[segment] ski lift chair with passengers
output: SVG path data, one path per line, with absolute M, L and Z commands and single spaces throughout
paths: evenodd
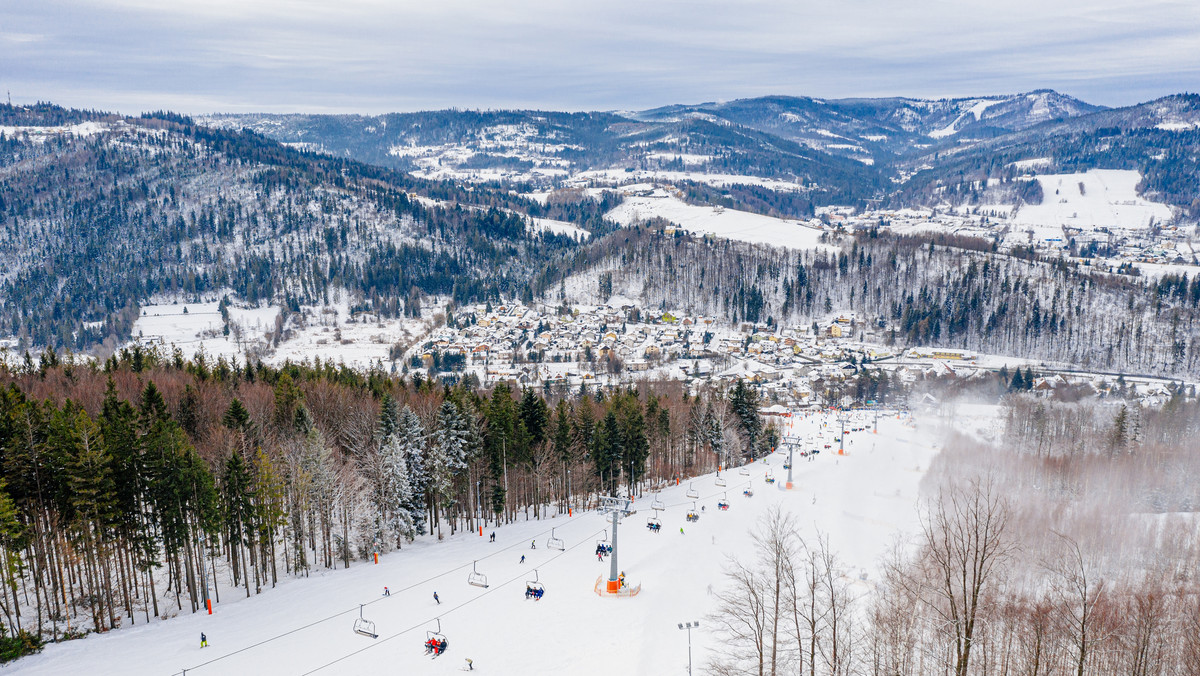
M 484 588 L 488 588 L 487 576 L 477 570 L 477 561 L 473 563 L 473 571 L 469 574 L 468 583 L 473 586 Z
M 604 538 L 597 540 L 597 548 L 599 549 L 602 547 L 605 554 L 610 554 L 612 551 L 612 546 L 608 538 L 607 529 L 604 529 Z
M 656 508 L 655 512 L 655 516 L 651 517 L 647 519 L 647 528 L 652 532 L 658 533 L 661 529 L 661 521 L 658 517 L 658 511 Z
M 544 585 L 540 583 L 537 569 L 534 569 L 535 577 L 533 581 L 527 580 L 526 583 L 525 599 L 530 599 L 539 600 L 544 594 Z
M 695 503 L 693 503 L 693 507 L 686 516 L 686 520 L 689 522 L 697 522 L 700 517 L 699 513 L 696 509 Z
M 427 654 L 431 654 L 435 658 L 445 652 L 448 647 L 448 641 L 444 634 L 441 633 L 440 618 L 435 618 L 437 625 L 437 631 L 427 631 L 427 638 L 424 645 Z
M 727 493 L 724 493 L 722 499 L 718 503 L 718 509 L 722 511 L 727 511 L 729 508 L 729 504 L 727 498 Z

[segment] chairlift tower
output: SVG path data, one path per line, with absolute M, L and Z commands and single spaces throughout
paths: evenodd
M 618 545 L 618 529 L 619 519 L 630 514 L 634 511 L 631 507 L 631 499 L 609 496 L 600 496 L 600 510 L 602 514 L 611 515 L 612 521 L 612 548 L 610 566 L 610 573 L 606 587 L 606 592 L 615 594 L 620 592 L 620 585 L 618 559 L 619 552 Z

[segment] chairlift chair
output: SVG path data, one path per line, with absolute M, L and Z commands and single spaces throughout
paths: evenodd
M 739 474 L 743 476 L 749 476 L 749 469 L 744 466 L 743 466 L 739 468 Z
M 693 508 L 687 513 L 686 520 L 689 522 L 694 522 L 698 521 L 700 517 L 698 511 L 696 510 L 695 503 L 693 503 Z
M 743 494 L 746 497 L 753 497 L 754 493 L 753 492 L 752 486 L 748 485 L 746 489 L 744 489 Z
M 544 585 L 540 583 L 537 569 L 534 568 L 535 576 L 533 581 L 527 580 L 526 583 L 526 598 L 532 598 L 535 600 L 539 600 L 544 594 Z
M 657 511 L 661 511 L 665 510 L 665 506 L 663 502 L 656 496 L 653 501 L 651 507 Z
M 597 547 L 603 547 L 605 552 L 606 553 L 611 553 L 612 549 L 612 545 L 609 541 L 607 534 L 607 530 L 605 529 L 603 538 L 597 540 Z
M 448 645 L 448 641 L 444 634 L 441 633 L 440 618 L 435 618 L 437 625 L 437 631 L 426 631 L 427 639 L 425 643 L 426 653 L 432 653 L 432 657 L 437 657 L 447 649 Z M 435 651 L 434 645 L 438 646 Z
M 477 570 L 477 562 L 473 562 L 473 572 L 469 574 L 468 582 L 470 585 L 485 588 L 489 586 L 485 575 Z
M 718 503 L 718 508 L 722 511 L 727 511 L 729 508 L 729 504 L 727 498 L 727 493 L 724 493 L 722 499 Z
M 696 499 L 699 497 L 699 493 L 694 489 L 694 485 L 690 483 L 689 488 L 686 492 L 686 497 L 690 499 Z
M 354 621 L 354 632 L 372 638 L 378 638 L 374 622 L 363 618 L 363 604 L 360 604 L 360 617 Z
M 556 549 L 561 551 L 565 550 L 565 545 L 564 541 L 555 537 L 555 529 L 552 527 L 552 535 L 546 540 L 546 547 L 549 549 Z
M 773 484 L 775 483 L 775 479 L 773 475 L 771 473 L 767 473 L 765 477 L 765 482 L 768 484 Z
M 718 486 L 723 487 L 727 485 L 726 479 L 718 472 L 715 479 L 715 485 Z

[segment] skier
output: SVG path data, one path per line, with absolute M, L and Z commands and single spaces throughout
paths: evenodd
M 496 535 L 494 531 L 490 534 L 490 542 L 495 542 L 495 539 Z
M 390 591 L 389 589 L 386 585 L 384 588 L 383 596 L 390 596 Z
M 522 564 L 525 562 L 525 555 L 522 555 L 520 561 Z
M 473 670 L 473 663 L 471 659 L 467 657 L 466 662 L 466 670 L 469 671 Z
M 531 549 L 536 549 L 536 541 L 531 541 Z
M 206 635 L 202 632 L 201 634 L 200 641 L 200 647 L 203 648 L 208 646 Z
M 684 528 L 682 527 L 680 527 L 680 534 L 684 534 Z
M 599 562 L 603 562 L 603 556 L 602 552 L 598 550 L 596 553 Z
M 433 597 L 436 603 L 440 605 L 440 600 L 436 591 L 433 593 Z

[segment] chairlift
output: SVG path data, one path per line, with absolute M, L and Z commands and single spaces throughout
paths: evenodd
M 555 537 L 555 529 L 552 527 L 552 535 L 546 540 L 546 547 L 549 549 L 556 549 L 561 551 L 565 550 L 565 545 L 564 541 Z
M 694 501 L 693 508 L 687 513 L 686 520 L 689 522 L 694 522 L 698 521 L 700 517 L 699 513 L 696 509 L 695 503 Z
M 427 654 L 431 654 L 435 658 L 446 651 L 448 644 L 447 638 L 441 633 L 440 618 L 435 618 L 437 625 L 437 631 L 426 631 L 427 639 L 424 645 Z
M 663 502 L 656 496 L 655 497 L 652 503 L 651 508 L 657 511 L 661 511 L 665 510 L 665 506 Z
M 360 604 L 360 617 L 354 621 L 354 632 L 372 638 L 378 638 L 374 622 L 363 618 L 363 604 Z
M 647 529 L 651 531 L 656 533 L 660 532 L 661 528 L 661 521 L 658 517 L 658 510 L 655 510 L 655 516 L 651 517 L 647 519 Z
M 739 474 L 743 476 L 749 476 L 749 469 L 744 466 L 743 466 L 739 468 Z
M 532 598 L 535 600 L 539 600 L 544 594 L 544 586 L 540 583 L 537 569 L 534 568 L 535 576 L 533 581 L 527 580 L 526 583 L 526 590 L 525 595 L 526 599 Z
M 470 585 L 485 588 L 489 586 L 485 575 L 477 570 L 477 560 L 473 564 L 473 572 L 469 574 L 468 582 Z
M 753 497 L 754 493 L 752 487 L 748 485 L 746 489 L 742 492 L 745 497 Z
M 694 484 L 689 483 L 689 488 L 686 492 L 686 497 L 690 499 L 696 499 L 699 497 L 699 493 L 694 488 Z
M 718 472 L 715 479 L 715 485 L 718 486 L 723 487 L 727 485 L 726 479 Z
M 597 540 L 597 547 L 598 549 L 602 547 L 604 548 L 605 553 L 611 553 L 612 549 L 612 545 L 609 541 L 607 534 L 607 528 L 604 531 L 604 538 Z
M 768 472 L 765 477 L 765 482 L 768 484 L 775 484 L 775 480 L 774 475 Z
M 718 502 L 718 506 L 719 510 L 723 511 L 727 511 L 729 508 L 729 504 L 727 498 L 727 493 L 723 493 L 723 498 Z

